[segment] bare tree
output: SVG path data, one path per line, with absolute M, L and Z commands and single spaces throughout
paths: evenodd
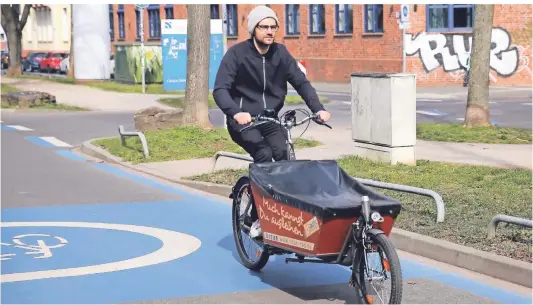
M 187 4 L 187 70 L 186 85 L 183 116 L 183 125 L 196 125 L 207 130 L 213 127 L 209 119 L 208 110 L 208 102 L 209 90 L 208 86 L 209 76 L 210 33 L 210 6 L 205 4 Z
M 7 73 L 8 76 L 20 76 L 22 73 L 22 69 L 21 65 L 22 61 L 22 31 L 27 21 L 32 5 L 30 4 L 25 4 L 23 10 L 22 15 L 20 15 L 20 4 L 2 4 L 0 8 L 1 10 L 1 24 L 6 34 L 7 39 L 9 59 L 8 64 L 9 65 Z
M 470 69 L 467 104 L 464 124 L 466 127 L 479 126 L 490 126 L 489 111 L 489 81 L 491 40 L 493 17 L 493 5 L 475 5 L 474 21 L 471 54 Z

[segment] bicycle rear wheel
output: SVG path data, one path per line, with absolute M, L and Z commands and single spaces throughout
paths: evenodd
M 386 235 L 378 233 L 374 231 L 366 231 L 367 237 L 362 246 L 358 249 L 359 253 L 358 258 L 353 267 L 353 276 L 356 282 L 357 290 L 362 301 L 367 304 L 400 304 L 402 299 L 403 288 L 401 267 L 399 258 L 394 247 Z M 379 288 L 387 288 L 384 286 L 390 286 L 390 294 Z M 390 285 L 385 284 L 390 280 Z

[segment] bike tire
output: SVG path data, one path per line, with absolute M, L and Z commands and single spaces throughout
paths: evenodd
M 387 237 L 387 236 L 381 233 L 375 233 L 370 231 L 366 233 L 372 244 L 377 246 L 383 250 L 389 264 L 391 281 L 391 292 L 388 304 L 400 304 L 402 299 L 403 289 L 403 282 L 400 261 L 396 250 L 391 241 Z M 363 258 L 364 253 L 361 251 L 359 271 L 358 277 L 359 283 L 362 283 L 366 285 L 365 280 L 365 261 Z M 367 300 L 366 289 L 362 290 L 359 290 L 362 302 L 366 304 L 372 304 Z
M 259 258 L 257 262 L 251 262 L 245 252 L 244 247 L 240 233 L 240 228 L 238 220 L 239 216 L 240 208 L 240 199 L 243 193 L 247 189 L 249 194 L 251 194 L 251 190 L 249 182 L 244 182 L 239 188 L 238 192 L 233 200 L 232 209 L 232 221 L 233 233 L 236 246 L 239 256 L 243 265 L 247 268 L 254 271 L 259 271 L 265 266 L 268 261 L 270 256 L 265 246 L 262 253 Z M 251 196 L 250 198 L 253 204 L 253 197 Z

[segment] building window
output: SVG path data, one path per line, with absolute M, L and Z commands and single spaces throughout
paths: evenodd
M 172 4 L 166 4 L 164 8 L 165 14 L 165 19 L 174 19 L 174 14 L 173 16 L 174 9 Z
M 47 8 L 43 8 L 35 10 L 35 15 L 37 26 L 37 40 L 40 42 L 51 42 L 53 39 L 53 28 L 52 23 L 51 10 Z
M 314 5 L 309 5 L 309 19 L 311 20 L 310 25 L 310 33 L 313 34 L 324 34 L 325 32 L 325 8 L 323 4 L 312 4 Z
M 109 4 L 109 13 L 110 31 L 109 29 L 110 35 L 110 40 L 113 41 L 114 41 L 114 20 L 113 5 L 111 4 Z
M 365 32 L 375 32 L 379 33 L 383 32 L 383 5 L 381 4 L 377 5 L 364 5 L 365 27 Z
M 353 32 L 353 10 L 351 4 L 339 4 L 335 5 L 336 27 L 336 33 L 344 34 Z
M 30 15 L 29 13 L 27 21 L 26 26 L 27 40 L 28 42 L 32 42 L 32 38 L 34 25 L 35 21 L 35 14 L 32 14 L 30 10 Z M 3 40 L 1 37 L 0 40 Z M 0 38 L 2 34 L 0 34 Z
M 147 9 L 148 10 L 149 30 L 149 37 L 152 38 L 157 38 L 161 36 L 160 31 L 160 6 L 157 4 L 150 4 Z
M 124 10 L 124 6 L 123 4 L 119 4 L 118 6 L 117 13 L 118 25 L 119 35 L 119 39 L 125 39 L 125 27 Z
M 141 19 L 140 13 L 140 9 L 136 8 L 135 10 L 136 20 L 136 38 L 139 39 L 140 39 L 140 17 Z
M 288 4 L 290 5 L 286 5 L 286 34 L 289 35 L 299 35 L 300 33 L 300 23 L 299 4 Z
M 67 8 L 63 8 L 62 11 L 62 37 L 65 42 L 69 41 L 70 35 L 69 36 L 70 25 L 68 15 Z
M 227 4 L 226 9 L 227 17 L 227 36 L 233 37 L 238 36 L 238 21 L 237 16 L 238 18 L 237 9 L 237 5 L 235 4 Z
M 219 5 L 217 4 L 211 4 L 210 7 L 210 12 L 211 19 L 220 19 Z
M 426 7 L 427 31 L 435 32 L 446 31 L 467 31 L 472 29 L 474 18 L 474 5 L 470 4 L 439 4 L 437 5 L 427 5 Z

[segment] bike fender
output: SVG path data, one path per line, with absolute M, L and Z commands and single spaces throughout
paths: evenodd
M 232 192 L 230 193 L 229 198 L 234 199 L 236 195 L 236 194 L 243 184 L 248 182 L 249 181 L 249 177 L 247 176 L 241 176 L 232 188 Z
M 380 234 L 385 234 L 382 230 L 375 228 L 373 228 L 369 230 L 368 229 L 367 234 L 379 235 Z

